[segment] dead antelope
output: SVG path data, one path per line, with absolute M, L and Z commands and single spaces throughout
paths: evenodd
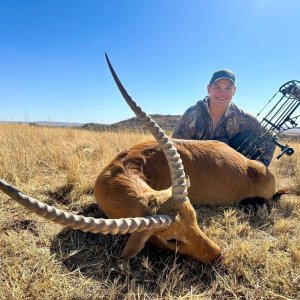
M 203 233 L 198 225 L 195 211 L 192 204 L 226 205 L 238 203 L 245 199 L 257 197 L 272 201 L 275 194 L 275 180 L 273 175 L 265 166 L 260 163 L 246 158 L 225 144 L 215 141 L 198 141 L 176 140 L 171 141 L 154 121 L 141 110 L 126 92 L 106 56 L 107 62 L 114 78 L 123 96 L 131 108 L 153 135 L 156 141 L 139 144 L 119 154 L 102 172 L 97 179 L 94 188 L 94 194 L 97 202 L 101 208 L 111 219 L 94 219 L 68 213 L 47 205 L 25 195 L 1 180 L 0 189 L 30 210 L 48 219 L 66 226 L 88 232 L 107 234 L 119 234 L 132 233 L 121 255 L 125 258 L 136 255 L 144 246 L 147 241 L 155 244 L 160 247 L 179 252 L 193 257 L 204 263 L 211 261 L 221 255 L 221 249 Z M 189 190 L 183 166 L 189 178 L 190 183 Z

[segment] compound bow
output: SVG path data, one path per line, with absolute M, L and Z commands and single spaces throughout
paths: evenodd
M 300 104 L 300 82 L 296 80 L 291 80 L 282 85 L 277 93 L 272 97 L 261 111 L 257 115 L 257 119 L 269 104 L 279 98 L 273 107 L 262 119 L 260 125 L 265 129 L 263 134 L 259 136 L 252 134 L 242 137 L 244 139 L 236 149 L 247 157 L 254 159 L 259 159 L 264 152 L 265 148 L 268 143 L 272 143 L 279 147 L 281 151 L 277 157 L 278 160 L 284 153 L 289 156 L 294 153 L 294 149 L 287 145 L 279 144 L 278 137 L 279 134 L 289 129 L 295 128 L 299 124 L 295 122 L 299 116 L 292 116 Z

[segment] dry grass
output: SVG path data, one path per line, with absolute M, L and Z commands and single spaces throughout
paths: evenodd
M 88 234 L 62 228 L 28 212 L 4 195 L 0 193 L 0 299 L 182 299 L 300 299 L 300 204 L 299 200 L 300 182 L 300 144 L 292 144 L 296 151 L 295 156 L 282 158 L 278 161 L 274 160 L 271 167 L 278 179 L 278 187 L 292 186 L 296 195 L 286 195 L 271 212 L 268 218 L 261 220 L 251 212 L 246 212 L 237 207 L 197 208 L 200 225 L 208 235 L 222 247 L 224 254 L 223 259 L 213 265 L 203 265 L 191 258 L 148 246 L 135 258 L 128 261 L 119 261 L 118 256 L 127 238 L 126 236 L 107 236 Z M 94 181 L 102 169 L 118 152 L 138 142 L 151 139 L 150 135 L 124 132 L 116 133 L 100 133 L 68 129 L 43 128 L 18 125 L 0 125 L 0 177 L 12 183 L 28 194 L 63 209 L 99 217 L 104 216 L 93 203 L 92 189 Z

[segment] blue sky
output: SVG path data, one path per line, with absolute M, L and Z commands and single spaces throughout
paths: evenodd
M 30 1 L 0 1 L 0 120 L 11 121 L 51 121 L 113 123 L 133 116 L 118 91 L 109 72 L 104 57 L 106 51 L 116 71 L 127 90 L 147 113 L 182 114 L 187 108 L 206 95 L 206 86 L 213 72 L 221 68 L 228 68 L 236 73 L 238 89 L 233 102 L 255 115 L 286 80 L 300 79 L 299 0 L 226 0 L 205 1 L 195 0 L 179 1 L 175 0 L 89 1 Z

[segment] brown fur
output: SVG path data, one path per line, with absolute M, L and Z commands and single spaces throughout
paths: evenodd
M 236 204 L 245 198 L 254 197 L 259 197 L 270 200 L 275 193 L 275 179 L 273 174 L 261 163 L 246 158 L 225 144 L 217 141 L 204 141 L 174 140 L 177 149 L 182 159 L 186 174 L 189 176 L 190 184 L 188 195 L 192 204 L 209 205 L 223 205 Z M 95 196 L 99 205 L 109 217 L 140 216 L 149 214 L 149 203 L 153 207 L 153 199 L 146 200 L 141 195 L 145 193 L 151 193 L 167 189 L 171 186 L 170 172 L 165 157 L 155 141 L 151 141 L 133 146 L 129 150 L 118 155 L 104 170 L 99 176 L 95 185 Z M 136 208 L 139 204 L 143 207 L 141 211 Z M 118 175 L 116 169 L 120 170 Z
M 159 246 L 172 250 L 177 250 L 181 253 L 190 255 L 204 262 L 211 260 L 220 254 L 220 249 L 204 235 L 198 226 L 195 212 L 191 204 L 187 203 L 180 207 L 172 200 L 170 188 L 171 184 L 170 173 L 165 156 L 155 141 L 151 141 L 136 145 L 128 150 L 121 153 L 108 165 L 98 177 L 94 187 L 96 201 L 104 212 L 111 218 L 146 216 L 156 214 L 167 214 L 176 216 L 176 222 L 163 232 L 156 233 L 152 235 L 147 232 L 136 235 L 131 238 L 123 251 L 124 257 L 135 255 L 143 246 L 147 239 Z M 268 168 L 260 163 L 246 158 L 225 144 L 217 141 L 205 141 L 173 140 L 182 159 L 186 174 L 189 176 L 190 184 L 188 191 L 188 197 L 193 205 L 223 205 L 236 204 L 244 199 L 252 197 L 260 197 L 270 201 L 275 193 L 275 178 Z M 140 242 L 134 250 L 134 245 L 139 238 Z

